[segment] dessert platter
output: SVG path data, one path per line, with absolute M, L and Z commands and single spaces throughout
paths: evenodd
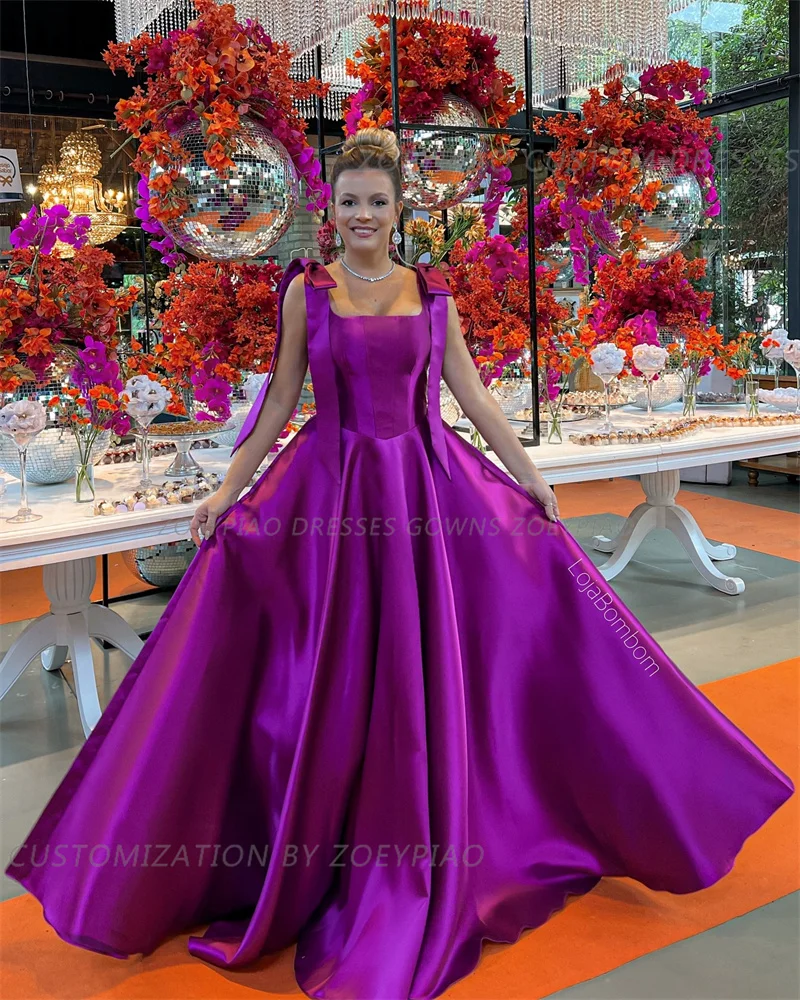
M 169 477 L 181 478 L 202 473 L 201 467 L 190 453 L 191 446 L 201 440 L 212 440 L 223 432 L 231 430 L 235 425 L 233 421 L 222 423 L 215 421 L 200 421 L 192 419 L 150 424 L 147 434 L 149 442 L 159 441 L 170 442 L 175 446 L 176 454 L 173 460 L 163 474 Z M 142 432 L 138 427 L 131 431 L 135 437 L 141 438 Z
M 741 427 L 785 425 L 800 421 L 800 415 L 796 414 L 781 413 L 760 415 L 756 417 L 713 415 L 701 417 L 686 417 L 668 420 L 648 428 L 626 429 L 613 430 L 609 432 L 594 432 L 574 433 L 569 435 L 569 441 L 574 444 L 599 446 L 626 443 L 644 443 L 659 440 L 675 438 L 695 431 L 712 427 Z
M 774 407 L 778 409 L 793 413 L 797 411 L 797 399 L 798 393 L 796 388 L 791 388 L 787 387 L 770 390 L 759 389 L 758 396 L 759 401 Z
M 697 392 L 695 397 L 697 406 L 716 406 L 739 405 L 747 402 L 747 397 L 743 393 L 731 392 Z

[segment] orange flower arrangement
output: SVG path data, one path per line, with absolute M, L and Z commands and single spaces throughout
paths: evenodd
M 128 311 L 138 295 L 138 288 L 118 292 L 105 284 L 101 272 L 114 261 L 111 253 L 89 245 L 79 248 L 72 259 L 61 259 L 29 247 L 13 250 L 5 267 L 0 293 L 0 391 L 13 392 L 25 381 L 47 382 L 54 363 L 63 354 L 75 355 L 89 335 L 112 349 L 118 342 L 118 319 Z
M 268 370 L 275 344 L 277 309 L 277 288 L 282 272 L 280 267 L 270 262 L 260 265 L 197 262 L 190 265 L 183 275 L 172 275 L 161 284 L 169 302 L 159 318 L 161 340 L 148 355 L 141 352 L 142 344 L 133 343 L 134 354 L 127 361 L 127 375 L 148 374 L 172 390 L 174 397 L 167 411 L 182 415 L 185 411 L 181 398 L 181 389 L 193 388 L 195 397 L 206 408 L 197 419 L 226 420 L 230 415 L 230 389 L 242 381 L 242 371 L 259 372 Z
M 143 69 L 147 75 L 145 87 L 136 86 L 133 97 L 118 101 L 115 115 L 121 128 L 140 141 L 133 167 L 150 181 L 149 214 L 162 222 L 179 216 L 187 208 L 177 183 L 189 156 L 173 135 L 187 121 L 198 121 L 206 141 L 204 157 L 209 167 L 221 174 L 234 165 L 233 155 L 244 114 L 260 117 L 287 150 L 304 181 L 311 208 L 324 208 L 330 196 L 330 186 L 321 182 L 320 167 L 305 137 L 306 123 L 296 111 L 296 102 L 314 95 L 325 97 L 330 86 L 315 79 L 300 82 L 290 75 L 292 52 L 286 44 L 273 41 L 256 21 L 237 22 L 234 5 L 208 0 L 193 0 L 199 17 L 186 28 L 170 32 L 166 37 L 143 34 L 126 43 L 111 43 L 103 57 L 113 71 L 120 70 L 131 76 Z M 162 167 L 162 172 L 151 177 L 152 166 Z
M 601 256 L 593 234 L 622 251 L 641 249 L 644 241 L 636 226 L 636 210 L 654 210 L 662 181 L 644 182 L 646 168 L 668 163 L 677 174 L 692 173 L 697 179 L 705 196 L 707 216 L 719 214 L 718 194 L 713 183 L 714 169 L 709 146 L 720 136 L 711 118 L 702 118 L 693 107 L 683 108 L 678 103 L 688 94 L 696 105 L 707 99 L 704 89 L 709 73 L 682 60 L 645 70 L 636 90 L 627 90 L 620 78 L 610 79 L 601 90 L 592 88 L 580 116 L 554 116 L 538 126 L 556 138 L 558 145 L 552 156 L 554 171 L 539 189 L 544 201 L 537 208 L 537 222 L 550 212 L 554 218 L 550 225 L 561 230 L 561 235 L 569 237 L 578 282 L 588 284 L 590 270 Z M 613 222 L 621 232 L 621 238 L 609 223 Z
M 726 374 L 734 380 L 744 379 L 751 373 L 757 353 L 757 345 L 758 337 L 756 333 L 745 331 L 720 348 L 718 352 Z

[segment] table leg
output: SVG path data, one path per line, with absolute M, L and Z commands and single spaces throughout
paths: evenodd
M 669 529 L 679 540 L 702 577 L 712 586 L 724 593 L 735 596 L 744 592 L 745 585 L 742 579 L 725 575 L 711 562 L 732 559 L 736 554 L 736 547 L 726 544 L 714 545 L 705 538 L 698 524 L 689 511 L 674 502 L 680 487 L 680 472 L 676 469 L 644 474 L 639 478 L 647 501 L 636 507 L 617 536 L 613 539 L 598 535 L 593 537 L 593 547 L 599 551 L 613 553 L 610 559 L 599 568 L 604 578 L 608 580 L 614 579 L 626 566 L 650 531 L 657 527 Z
M 101 712 L 94 670 L 91 638 L 105 639 L 134 660 L 144 643 L 123 618 L 109 608 L 91 603 L 91 594 L 96 578 L 95 558 L 91 557 L 43 566 L 43 586 L 50 600 L 50 611 L 28 625 L 12 645 L 0 663 L 0 699 L 4 697 L 37 654 L 41 654 L 46 669 L 58 669 L 68 654 L 72 662 L 79 713 L 84 733 L 88 736 L 100 718 Z
M 41 652 L 42 665 L 46 671 L 56 671 L 62 667 L 69 655 L 68 647 L 64 646 L 53 646 Z

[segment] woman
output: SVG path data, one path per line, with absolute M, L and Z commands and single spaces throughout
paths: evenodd
M 649 887 L 680 893 L 697 891 L 726 875 L 744 841 L 792 794 L 791 781 L 686 679 L 614 594 L 558 519 L 558 503 L 475 373 L 446 281 L 435 268 L 393 266 L 387 248 L 402 208 L 398 152 L 392 132 L 368 130 L 348 139 L 333 171 L 336 224 L 345 252 L 335 265 L 293 261 L 281 284 L 275 370 L 242 429 L 223 489 L 199 507 L 191 528 L 200 549 L 140 654 L 8 872 L 42 901 L 46 918 L 66 941 L 118 957 L 153 950 L 170 935 L 211 922 L 204 935 L 189 937 L 189 952 L 221 968 L 238 968 L 296 941 L 295 976 L 308 996 L 354 1000 L 429 1000 L 476 967 L 483 939 L 512 942 L 606 875 L 635 877 Z M 308 363 L 318 409 L 246 495 L 237 499 L 295 408 Z M 444 425 L 438 412 L 440 373 L 511 476 Z

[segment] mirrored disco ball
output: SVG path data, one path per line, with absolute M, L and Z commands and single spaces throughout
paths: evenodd
M 144 582 L 157 587 L 176 587 L 181 581 L 198 550 L 194 542 L 189 539 L 127 550 L 122 553 L 124 563 L 133 575 Z
M 438 109 L 432 116 L 414 120 L 435 126 L 439 124 L 464 128 L 463 134 L 438 131 L 434 128 L 416 131 L 402 130 L 400 143 L 402 156 L 401 164 L 403 179 L 403 201 L 407 206 L 417 209 L 444 209 L 457 205 L 477 190 L 488 166 L 490 145 L 489 136 L 469 131 L 477 127 L 485 127 L 485 122 L 475 107 L 464 99 L 449 94 L 444 96 Z
M 646 168 L 639 186 L 643 187 L 657 179 L 663 183 L 658 195 L 658 204 L 653 212 L 644 212 L 637 206 L 631 206 L 627 218 L 633 217 L 635 234 L 644 238 L 644 244 L 637 252 L 638 260 L 647 263 L 652 263 L 666 258 L 679 250 L 691 239 L 700 223 L 703 212 L 703 194 L 696 177 L 690 173 L 677 174 L 668 163 L 656 168 Z M 621 220 L 609 221 L 609 227 L 617 234 L 617 240 L 612 243 L 592 229 L 592 234 L 603 250 L 615 256 L 620 256 L 625 247 L 621 245 L 623 231 L 619 224 Z
M 446 382 L 442 379 L 440 383 L 440 414 L 444 422 L 451 426 L 455 424 L 464 415 L 458 402 Z
M 195 122 L 186 123 L 174 136 L 191 155 L 191 160 L 182 170 L 183 180 L 178 182 L 190 205 L 183 216 L 162 224 L 179 246 L 203 260 L 232 261 L 254 257 L 264 253 L 277 242 L 290 226 L 299 200 L 299 181 L 297 172 L 286 149 L 265 126 L 245 116 L 233 157 L 235 164 L 223 178 L 206 164 L 203 154 L 205 144 L 199 125 Z M 156 165 L 151 172 L 151 181 L 162 171 Z
M 73 433 L 69 428 L 47 427 L 31 441 L 27 449 L 26 466 L 26 477 L 29 484 L 50 485 L 66 482 L 74 476 L 76 467 L 80 461 L 80 452 Z M 18 448 L 10 436 L 3 434 L 0 438 L 0 465 L 9 473 L 18 478 L 21 472 Z M 91 461 L 94 465 L 109 448 L 111 430 L 105 430 L 98 434 L 91 449 Z

